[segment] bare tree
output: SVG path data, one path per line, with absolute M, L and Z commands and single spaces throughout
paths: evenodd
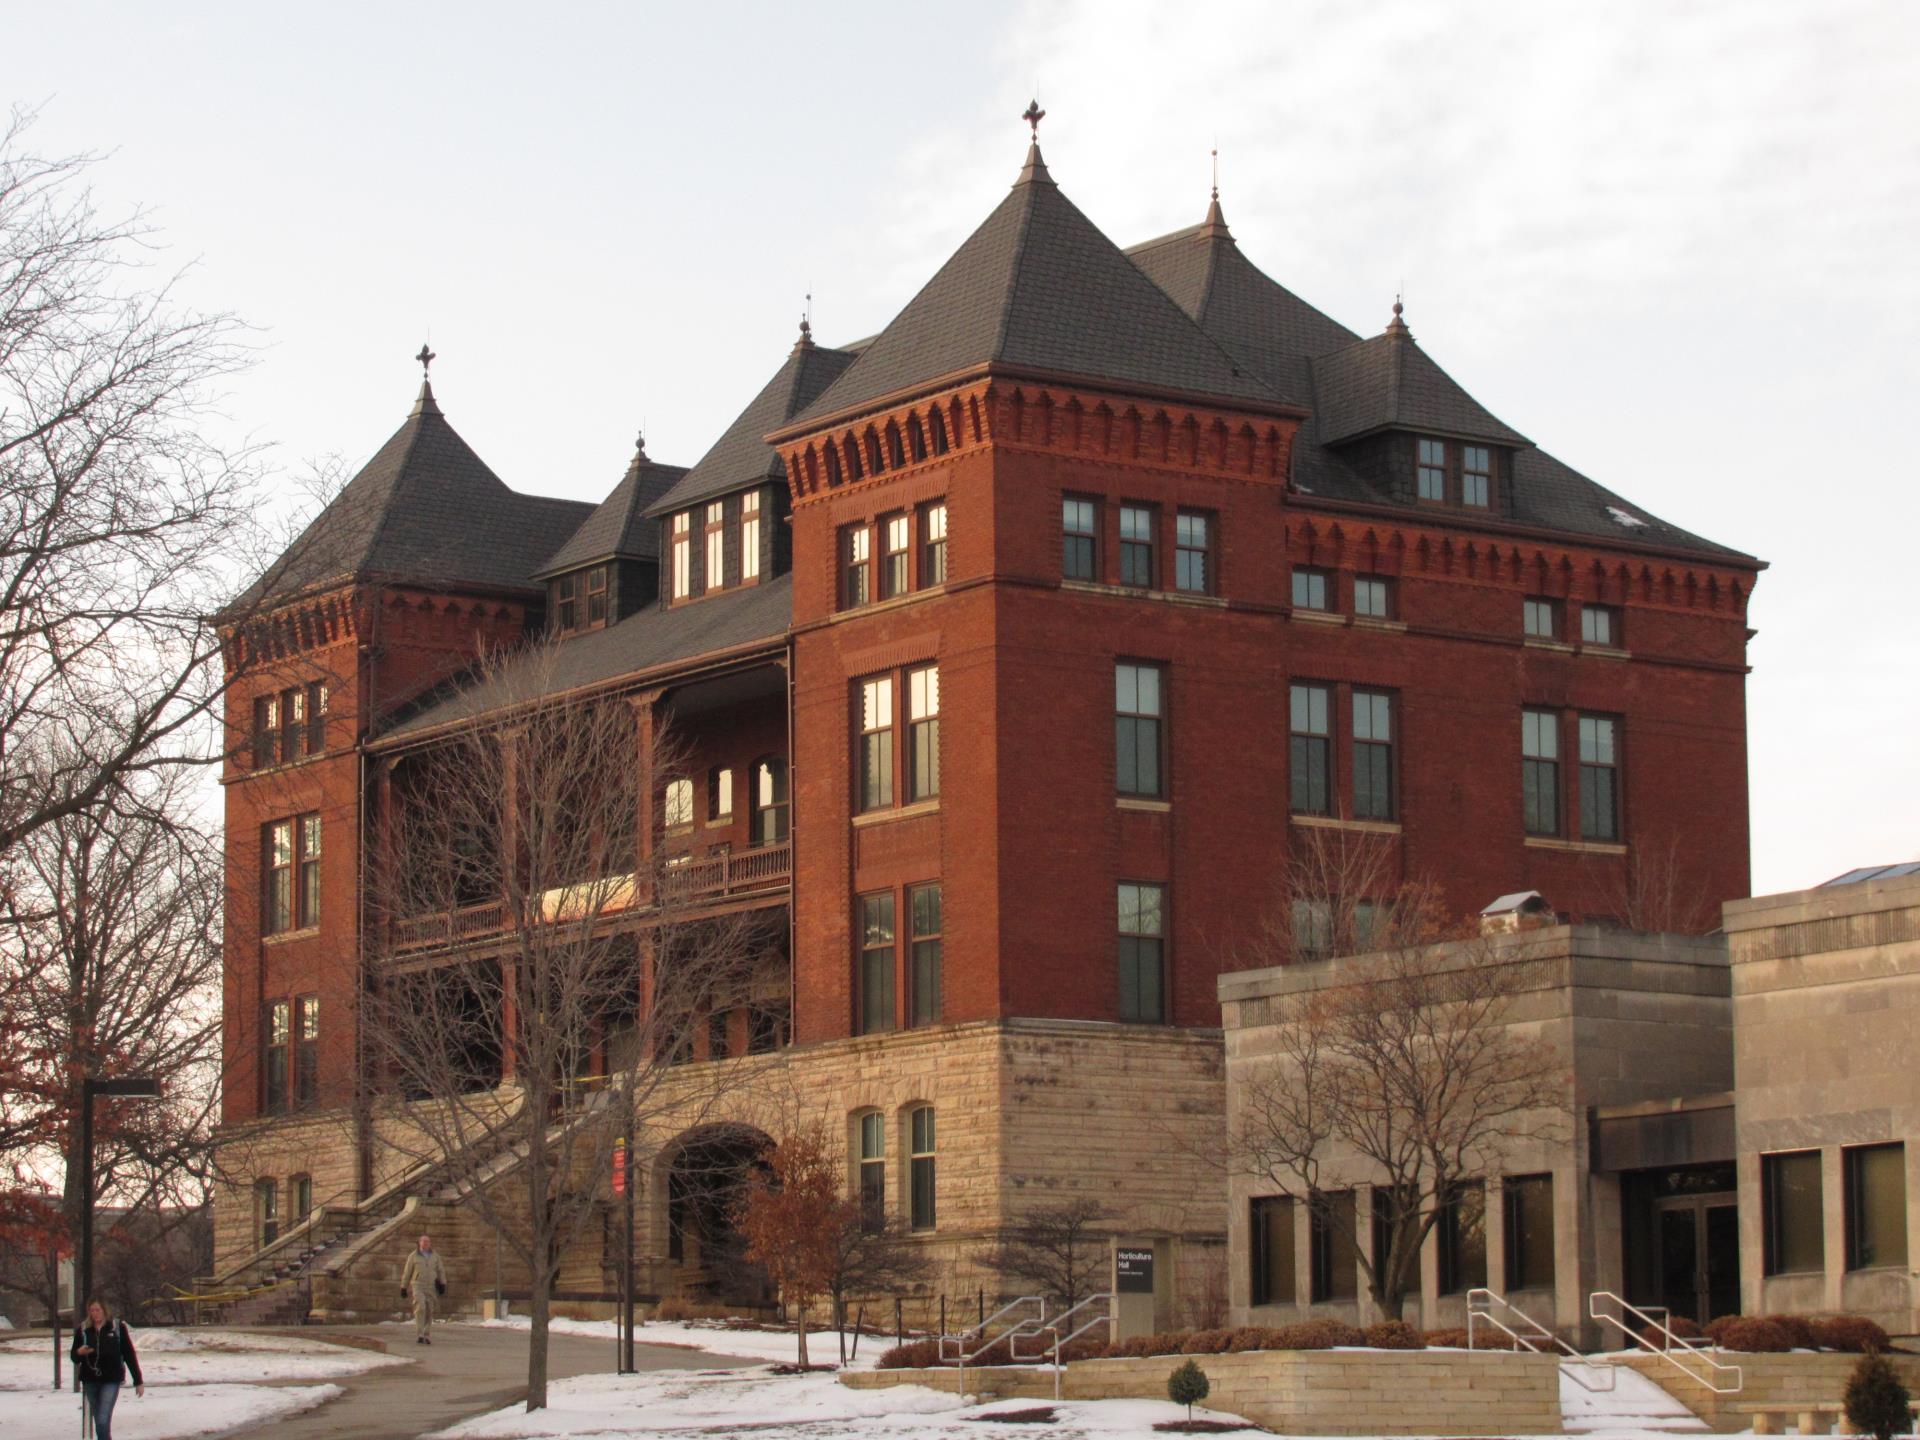
M 1247 969 L 1365 951 L 1365 958 L 1316 963 L 1318 983 L 1272 1002 L 1258 1057 L 1242 1058 L 1229 1085 L 1227 1163 L 1305 1201 L 1324 1224 L 1347 1228 L 1354 1218 L 1335 1198 L 1359 1181 L 1374 1184 L 1375 1216 L 1387 1239 L 1377 1258 L 1370 1247 L 1351 1247 L 1382 1315 L 1398 1318 L 1406 1293 L 1417 1286 L 1420 1247 L 1471 1179 L 1484 1174 L 1507 1145 L 1556 1139 L 1570 1092 L 1563 1059 L 1514 1024 L 1516 1000 L 1540 984 L 1540 969 L 1521 938 L 1500 943 L 1446 923 L 1435 886 L 1395 880 L 1390 853 L 1367 837 L 1338 836 L 1322 845 L 1304 845 L 1283 886 L 1279 914 L 1260 942 L 1238 957 Z
M 829 1218 L 830 1252 L 823 1287 L 831 1303 L 842 1365 L 846 1364 L 850 1306 L 859 1301 L 894 1296 L 926 1285 L 932 1269 L 924 1248 L 915 1243 L 902 1219 L 878 1214 L 852 1196 L 843 1196 Z
M 1023 1291 L 1035 1291 L 1058 1302 L 1066 1310 L 1102 1288 L 1101 1281 L 1110 1259 L 1110 1212 L 1095 1199 L 1081 1198 L 1028 1211 L 1019 1222 L 1003 1230 L 997 1247 L 984 1258 L 984 1265 Z
M 1705 887 L 1703 869 L 1693 860 L 1694 848 L 1684 844 L 1678 833 L 1670 830 L 1662 834 L 1638 835 L 1626 858 L 1616 863 L 1594 860 L 1595 879 L 1608 909 L 1628 930 L 1704 934 L 1719 925 L 1722 901 L 1730 897 L 1714 894 Z
M 625 1131 L 636 1143 L 695 1124 L 728 1083 L 734 1066 L 689 1066 L 694 1029 L 711 1015 L 785 989 L 785 965 L 768 966 L 770 936 L 748 920 L 700 911 L 699 863 L 663 844 L 652 796 L 640 793 L 639 774 L 673 775 L 679 757 L 622 696 L 573 699 L 562 693 L 563 646 L 544 641 L 510 655 L 484 656 L 472 681 L 473 718 L 394 769 L 391 806 L 373 843 L 368 875 L 374 919 L 364 1013 L 375 1105 L 387 1138 L 433 1163 L 530 1276 L 529 1411 L 546 1405 L 549 1304 L 565 1248 L 596 1233 L 615 1139 Z

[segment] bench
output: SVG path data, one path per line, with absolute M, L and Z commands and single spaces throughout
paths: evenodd
M 1752 1432 L 1757 1435 L 1781 1435 L 1787 1418 L 1792 1416 L 1796 1425 L 1795 1433 L 1802 1436 L 1828 1433 L 1829 1424 L 1836 1435 L 1852 1435 L 1857 1433 L 1846 1418 L 1843 1405 L 1835 1403 L 1806 1404 L 1802 1403 L 1738 1403 L 1730 1407 L 1736 1412 L 1752 1416 Z M 1920 1401 L 1915 1401 L 1910 1408 L 1915 1417 L 1920 1417 Z

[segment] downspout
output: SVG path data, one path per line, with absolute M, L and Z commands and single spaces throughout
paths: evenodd
M 789 1027 L 788 1045 L 794 1044 L 797 1033 L 797 910 L 799 866 L 797 789 L 794 748 L 794 639 L 789 631 L 783 663 L 785 678 L 786 742 L 789 794 L 789 839 L 790 892 L 788 909 Z

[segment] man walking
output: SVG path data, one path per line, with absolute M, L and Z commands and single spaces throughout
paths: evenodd
M 446 1272 L 441 1258 L 433 1248 L 430 1235 L 419 1236 L 417 1249 L 409 1255 L 401 1279 L 401 1293 L 403 1301 L 410 1293 L 413 1301 L 417 1344 L 431 1344 L 430 1331 L 437 1300 L 446 1292 Z

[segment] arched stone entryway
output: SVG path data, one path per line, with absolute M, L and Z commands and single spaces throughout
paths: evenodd
M 662 1161 L 665 1236 L 668 1268 L 674 1288 L 682 1295 L 722 1303 L 752 1306 L 771 1304 L 774 1297 L 762 1267 L 746 1258 L 746 1244 L 736 1222 L 737 1208 L 750 1177 L 765 1170 L 765 1156 L 774 1143 L 763 1131 L 743 1124 L 715 1124 L 688 1132 L 672 1146 Z

